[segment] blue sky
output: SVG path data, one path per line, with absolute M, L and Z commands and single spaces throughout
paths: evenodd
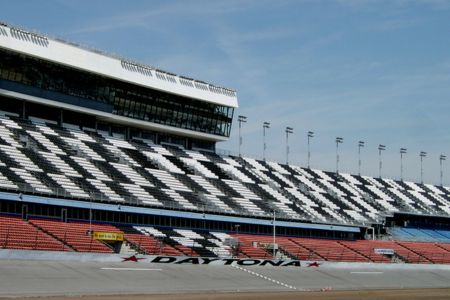
M 341 0 L 331 1 L 310 0 L 248 1 L 115 1 L 14 0 L 3 2 L 0 18 L 4 21 L 131 58 L 163 69 L 237 90 L 240 106 L 234 114 L 248 116 L 248 122 L 243 127 L 243 153 L 258 158 L 262 156 L 262 122 L 271 122 L 271 127 L 267 132 L 267 159 L 285 161 L 285 126 L 294 127 L 294 134 L 290 136 L 291 162 L 300 165 L 306 165 L 306 134 L 309 129 L 316 133 L 311 142 L 311 166 L 327 170 L 335 170 L 335 136 L 344 136 L 344 143 L 340 145 L 341 171 L 357 172 L 357 144 L 360 139 L 366 142 L 362 152 L 362 174 L 378 175 L 378 143 L 388 146 L 383 153 L 383 176 L 397 178 L 400 174 L 400 147 L 409 148 L 404 160 L 405 179 L 420 181 L 419 151 L 426 151 L 428 155 L 424 160 L 424 182 L 439 183 L 439 154 L 444 153 L 450 156 L 450 1 L 437 0 L 421 1 L 392 0 L 388 1 Z M 217 145 L 222 149 L 238 152 L 238 126 L 235 122 L 230 141 Z M 444 173 L 444 184 L 450 185 L 450 167 Z

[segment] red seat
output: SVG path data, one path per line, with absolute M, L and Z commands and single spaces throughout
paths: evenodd
M 38 250 L 68 251 L 70 249 L 59 241 L 33 225 L 17 217 L 5 216 L 0 216 L 0 248 Z
M 91 224 L 83 222 L 69 222 L 65 223 L 60 221 L 39 219 L 32 219 L 30 222 L 45 231 L 63 241 L 76 251 L 83 252 L 90 252 L 113 253 L 111 248 L 87 234 L 89 230 L 105 232 L 112 232 L 121 233 L 123 232 L 111 225 L 107 224 L 99 224 L 93 223 Z

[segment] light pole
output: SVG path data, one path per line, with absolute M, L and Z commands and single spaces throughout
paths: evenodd
M 89 234 L 92 240 L 93 237 L 92 230 L 92 220 L 93 216 L 92 209 L 92 195 L 90 195 L 89 202 L 90 200 L 89 207 Z
M 443 185 L 443 161 L 447 160 L 446 159 L 446 156 L 442 154 L 441 154 L 439 158 L 440 162 L 440 183 L 442 187 Z
M 247 121 L 247 117 L 245 116 L 240 115 L 238 116 L 239 128 L 239 157 L 241 157 L 241 149 L 242 143 L 241 126 L 242 126 L 241 123 L 246 123 Z
M 286 133 L 286 164 L 289 164 L 289 148 L 288 139 L 288 135 L 293 133 L 293 128 L 289 127 L 286 127 L 285 131 Z
M 361 173 L 361 148 L 364 147 L 365 143 L 364 141 L 359 141 L 358 144 L 358 174 L 360 177 Z
M 273 256 L 274 260 L 276 256 L 276 251 L 275 247 L 276 241 L 276 213 L 274 209 L 273 212 Z
M 419 155 L 420 155 L 421 169 L 421 184 L 423 184 L 423 158 L 426 157 L 427 153 L 423 151 L 421 151 Z
M 235 226 L 236 233 L 239 234 L 239 231 L 240 225 L 238 224 L 233 225 Z
M 310 131 L 308 131 L 307 136 L 308 156 L 307 165 L 309 170 L 310 168 L 310 159 L 311 155 L 310 150 L 310 138 L 314 137 L 314 132 Z
M 338 145 L 341 143 L 343 143 L 343 137 L 336 137 L 336 166 L 336 173 L 339 173 L 339 158 Z
M 381 154 L 382 151 L 386 150 L 386 146 L 381 144 L 380 143 L 378 147 L 379 153 L 379 178 L 381 178 L 382 163 Z
M 239 236 L 238 238 L 239 232 L 240 224 L 236 224 L 234 225 L 235 227 L 236 235 L 234 253 L 237 258 L 239 255 Z
M 265 153 L 267 147 L 266 146 L 266 135 L 265 132 L 267 131 L 265 130 L 270 128 L 270 123 L 268 122 L 263 122 L 263 158 L 264 162 L 266 160 Z
M 403 180 L 403 154 L 406 154 L 407 153 L 407 149 L 405 148 L 400 148 L 401 164 L 400 163 L 401 178 L 400 176 L 401 180 L 402 182 Z

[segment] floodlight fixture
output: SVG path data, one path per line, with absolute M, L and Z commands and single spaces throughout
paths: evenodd
M 420 173 L 421 171 L 420 176 L 421 184 L 423 184 L 423 157 L 424 159 L 427 155 L 427 152 L 422 151 L 421 150 L 419 154 L 420 158 L 420 162 L 421 168 Z
M 312 131 L 308 131 L 307 134 L 307 144 L 308 148 L 307 155 L 308 155 L 307 160 L 307 167 L 310 168 L 310 160 L 311 156 L 310 147 L 310 139 L 314 137 L 314 132 Z
M 246 123 L 247 121 L 247 117 L 242 115 L 240 115 L 238 116 L 239 128 L 239 155 L 241 158 L 241 148 L 243 141 L 242 137 L 241 132 L 242 123 Z
M 403 163 L 403 155 L 407 153 L 407 149 L 405 148 L 400 148 L 400 159 L 401 157 L 400 163 L 400 167 L 401 177 L 400 175 L 401 181 L 403 181 L 403 170 L 404 172 Z
M 447 160 L 446 159 L 446 156 L 442 154 L 439 156 L 440 166 L 440 183 L 442 187 L 443 185 L 443 161 Z
M 338 147 L 339 149 L 338 145 L 341 143 L 343 143 L 344 139 L 343 137 L 336 137 L 335 141 L 336 143 L 336 173 L 339 173 L 339 156 Z
M 286 164 L 289 164 L 289 147 L 288 138 L 289 134 L 293 134 L 293 128 L 291 127 L 286 127 L 285 131 L 286 135 Z
M 264 162 L 266 160 L 265 153 L 267 148 L 266 141 L 266 129 L 269 129 L 270 127 L 270 123 L 268 122 L 263 122 L 263 158 Z
M 382 144 L 379 144 L 378 148 L 379 152 L 379 178 L 381 178 L 382 165 L 381 152 L 385 150 L 386 150 L 386 146 Z
M 362 166 L 361 159 L 361 148 L 363 148 L 365 144 L 365 142 L 363 141 L 359 141 L 358 144 L 358 174 L 360 177 L 361 173 L 361 164 Z

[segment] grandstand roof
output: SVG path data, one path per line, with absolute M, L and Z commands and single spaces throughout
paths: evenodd
M 167 72 L 156 68 L 100 51 L 92 49 L 88 49 L 77 44 L 72 43 L 56 38 L 50 38 L 46 36 L 11 26 L 5 23 L 0 22 L 0 47 L 79 69 L 85 71 L 154 89 L 226 106 L 233 107 L 238 107 L 236 92 L 233 90 L 221 87 L 197 80 Z

